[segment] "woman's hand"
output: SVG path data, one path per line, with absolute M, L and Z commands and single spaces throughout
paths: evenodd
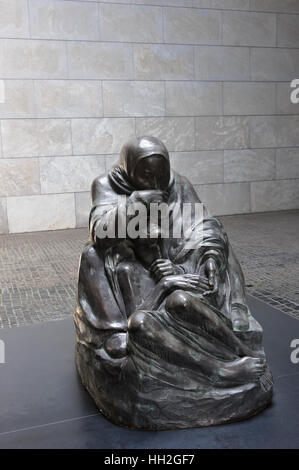
M 153 277 L 156 282 L 160 281 L 162 277 L 169 276 L 181 273 L 181 269 L 176 265 L 173 264 L 170 260 L 166 259 L 158 259 L 154 261 L 150 267 L 150 271 Z
M 193 291 L 206 291 L 209 285 L 205 279 L 201 277 L 197 274 L 182 274 L 178 275 L 173 275 L 162 277 L 158 284 L 158 286 L 168 293 L 174 290 L 179 289 Z
M 130 204 L 141 203 L 148 207 L 151 203 L 160 203 L 164 201 L 165 199 L 165 194 L 163 191 L 159 190 L 141 190 L 139 191 L 134 191 L 130 196 L 128 199 L 128 203 Z
M 218 292 L 220 279 L 218 266 L 214 258 L 208 258 L 205 264 L 205 270 L 208 280 L 208 289 L 210 290 L 205 291 L 203 295 L 206 296 L 210 295 L 215 294 Z
M 154 291 L 151 292 L 139 308 L 139 309 L 144 310 L 155 310 L 171 292 L 177 289 L 184 290 L 191 292 L 196 292 L 201 293 L 207 291 L 209 287 L 207 280 L 201 277 L 197 274 L 185 274 L 181 275 L 173 275 L 162 277 L 160 281 L 156 285 Z

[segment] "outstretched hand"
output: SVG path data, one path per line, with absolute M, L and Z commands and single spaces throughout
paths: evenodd
M 180 273 L 180 269 L 169 260 L 167 259 L 156 259 L 152 264 L 150 268 L 151 273 L 155 281 L 158 282 L 163 277 L 173 275 Z
M 208 284 L 206 280 L 197 274 L 181 274 L 177 275 L 173 275 L 162 277 L 158 284 L 162 289 L 163 291 L 170 292 L 177 289 L 196 292 L 205 292 L 208 288 Z
M 206 261 L 205 270 L 207 278 L 202 277 L 197 274 L 186 274 L 182 273 L 179 267 L 167 259 L 158 259 L 153 262 L 150 268 L 154 280 L 158 283 L 161 281 L 163 285 L 170 289 L 179 288 L 186 290 L 189 288 L 193 290 L 201 290 L 204 296 L 208 296 L 218 292 L 219 284 L 219 271 L 216 263 L 213 258 L 210 258 Z

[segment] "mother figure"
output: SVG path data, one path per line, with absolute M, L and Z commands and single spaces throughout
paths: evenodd
M 201 203 L 189 180 L 170 169 L 169 154 L 163 143 L 156 138 L 144 136 L 130 141 L 122 148 L 119 161 L 106 175 L 96 178 L 92 185 L 92 207 L 89 221 L 90 239 L 84 248 L 80 261 L 77 302 L 75 314 L 76 336 L 76 364 L 83 383 L 102 412 L 115 423 L 131 427 L 153 429 L 180 428 L 218 424 L 248 417 L 263 409 L 271 400 L 273 383 L 262 345 L 262 329 L 250 313 L 246 303 L 243 274 L 220 221 L 210 215 L 204 206 L 200 220 L 193 215 L 190 232 L 182 231 L 179 236 L 161 236 L 161 221 L 153 228 L 146 219 L 147 233 L 143 236 L 135 236 L 122 230 L 116 230 L 115 236 L 103 236 L 112 222 L 120 229 L 123 213 L 127 213 L 126 223 L 134 222 L 136 203 L 141 203 L 147 208 L 153 203 L 166 203 L 170 213 L 170 227 L 175 224 L 174 207 L 183 209 L 185 203 Z

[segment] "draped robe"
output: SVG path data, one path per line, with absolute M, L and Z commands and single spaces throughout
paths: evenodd
M 146 158 L 145 151 L 130 161 L 128 151 L 121 162 L 107 174 L 96 179 L 92 186 L 92 207 L 89 221 L 90 239 L 83 251 L 79 269 L 78 292 L 75 320 L 77 336 L 77 366 L 84 384 L 90 392 L 103 412 L 115 422 L 140 427 L 158 428 L 213 424 L 248 415 L 253 400 L 257 401 L 255 409 L 263 408 L 268 400 L 272 389 L 270 372 L 258 383 L 238 384 L 227 389 L 214 374 L 206 375 L 197 367 L 190 367 L 192 361 L 203 358 L 221 365 L 245 355 L 224 343 L 217 333 L 217 322 L 225 326 L 231 337 L 253 355 L 264 357 L 261 327 L 252 316 L 246 302 L 243 274 L 221 222 L 210 215 L 204 205 L 202 221 L 203 239 L 199 240 L 195 249 L 185 248 L 188 240 L 184 234 L 179 238 L 161 238 L 153 247 L 153 257 L 169 259 L 183 273 L 205 275 L 204 267 L 208 257 L 215 260 L 219 271 L 220 281 L 218 292 L 205 298 L 192 290 L 192 297 L 200 299 L 214 316 L 214 324 L 201 323 L 200 311 L 193 323 L 182 313 L 181 317 L 173 317 L 167 310 L 167 295 L 154 311 L 147 312 L 144 334 L 134 335 L 128 326 L 128 319 L 137 312 L 147 296 L 154 291 L 155 282 L 147 266 L 141 261 L 140 253 L 147 248 L 147 240 L 132 240 L 127 237 L 97 238 L 97 223 L 106 224 L 117 217 L 119 196 L 129 197 L 136 188 L 129 176 L 140 158 Z M 167 204 L 171 204 L 200 203 L 198 196 L 187 179 L 172 171 L 167 191 Z M 232 314 L 234 309 L 241 309 L 248 317 L 248 330 L 244 332 L 233 331 Z M 129 305 L 119 279 L 119 273 L 123 264 L 127 270 L 127 274 L 134 297 Z M 240 414 L 228 413 L 228 417 L 222 417 L 222 407 L 230 397 L 233 409 L 240 407 Z M 148 154 L 160 154 L 162 158 L 168 158 L 168 154 L 162 148 Z M 189 407 L 188 419 L 182 415 L 181 407 Z M 114 345 L 114 353 L 110 354 L 107 344 Z M 248 404 L 243 404 L 244 396 L 248 396 Z M 193 228 L 199 222 L 193 219 Z M 154 253 L 156 245 L 159 255 Z M 186 363 L 187 356 L 191 362 Z

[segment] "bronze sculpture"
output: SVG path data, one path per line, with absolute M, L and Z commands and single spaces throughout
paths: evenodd
M 119 162 L 105 175 L 95 179 L 92 185 L 92 207 L 89 221 L 90 239 L 84 248 L 80 262 L 76 311 L 74 316 L 76 329 L 76 364 L 83 383 L 104 415 L 117 424 L 135 428 L 158 429 L 181 428 L 218 424 L 246 418 L 260 411 L 271 401 L 273 384 L 262 345 L 262 328 L 252 316 L 246 303 L 243 273 L 220 221 L 210 215 L 204 205 L 200 224 L 193 214 L 191 222 L 193 242 L 190 249 L 190 235 L 162 236 L 161 221 L 153 228 L 146 217 L 145 230 L 150 230 L 143 236 L 133 237 L 124 232 L 107 236 L 110 221 L 120 229 L 120 208 L 126 209 L 126 216 L 131 221 L 136 214 L 135 207 L 140 203 L 147 208 L 152 204 L 166 203 L 170 208 L 191 204 L 200 204 L 200 200 L 188 180 L 171 170 L 167 148 L 157 138 L 144 136 L 128 142 L 122 149 Z M 201 225 L 201 237 L 196 238 L 196 225 Z M 172 217 L 170 225 L 176 220 Z

